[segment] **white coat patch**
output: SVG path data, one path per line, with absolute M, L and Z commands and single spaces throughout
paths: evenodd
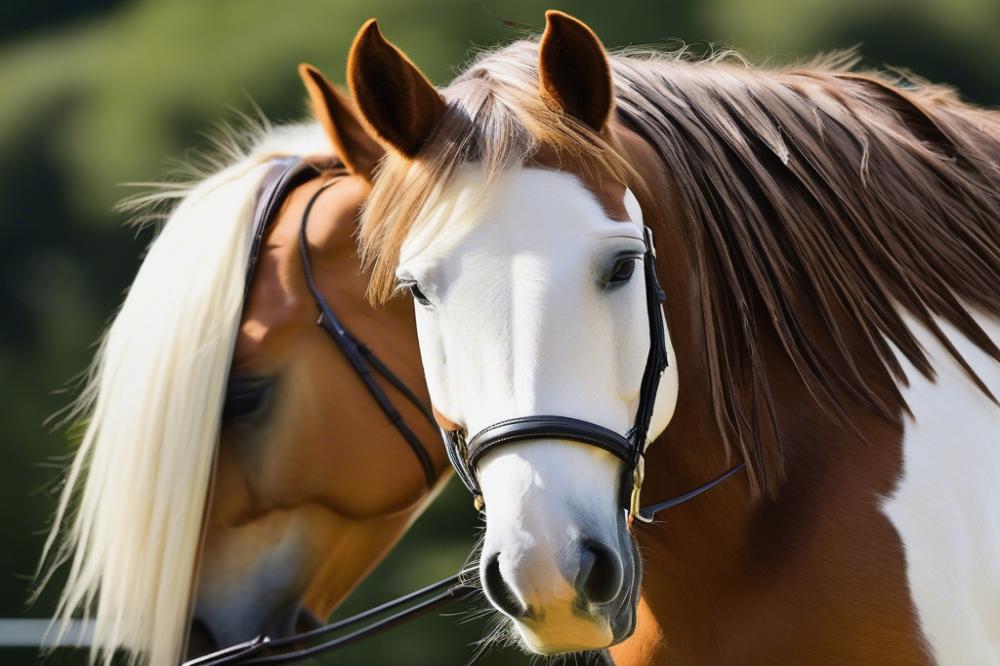
M 914 417 L 904 420 L 903 471 L 895 491 L 882 508 L 899 533 L 905 549 L 909 587 L 929 651 L 941 666 L 1000 665 L 1000 410 L 971 381 L 927 329 L 908 317 L 907 323 L 928 354 L 938 375 L 935 382 L 924 377 L 896 351 L 911 384 L 903 390 Z M 995 395 L 1000 397 L 1000 366 L 951 326 L 939 320 L 939 325 L 969 364 Z M 975 318 L 996 343 L 1000 340 L 1000 321 L 983 316 Z

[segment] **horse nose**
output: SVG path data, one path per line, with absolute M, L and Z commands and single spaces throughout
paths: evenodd
M 232 605 L 227 607 L 195 615 L 190 625 L 186 654 L 188 660 L 215 652 L 226 647 L 247 641 L 259 636 L 265 636 L 271 639 L 285 638 L 321 627 L 322 621 L 308 609 L 300 605 L 274 611 L 265 616 L 248 616 L 245 609 L 238 605 Z
M 617 552 L 603 543 L 592 540 L 585 540 L 580 546 L 580 563 L 574 586 L 581 601 L 591 604 L 605 604 L 617 598 L 624 582 L 624 568 Z
M 545 613 L 552 605 L 597 606 L 607 604 L 617 599 L 623 587 L 625 575 L 623 563 L 618 553 L 605 543 L 592 539 L 583 539 L 566 550 L 560 564 L 554 569 L 545 566 L 530 554 L 515 552 L 506 554 L 516 565 L 505 572 L 501 566 L 501 551 L 484 556 L 481 577 L 484 591 L 491 602 L 502 612 L 515 619 L 522 619 L 536 613 Z
M 500 568 L 500 553 L 495 553 L 487 559 L 481 575 L 482 582 L 486 595 L 495 606 L 504 613 L 514 618 L 521 618 L 527 615 L 527 610 L 504 578 Z

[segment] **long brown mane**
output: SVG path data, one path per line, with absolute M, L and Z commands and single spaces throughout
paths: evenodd
M 847 400 L 858 401 L 894 421 L 907 408 L 897 385 L 906 380 L 892 348 L 897 348 L 925 376 L 934 374 L 930 362 L 904 322 L 904 311 L 931 329 L 983 391 L 987 390 L 941 332 L 935 317 L 952 325 L 1000 362 L 1000 351 L 967 313 L 970 307 L 995 315 L 1000 305 L 1000 114 L 963 104 L 946 88 L 849 71 L 848 63 L 832 61 L 807 68 L 764 70 L 727 58 L 693 62 L 673 54 L 612 55 L 619 116 L 653 145 L 680 191 L 683 217 L 693 232 L 714 413 L 723 440 L 744 454 L 755 489 L 773 493 L 781 476 L 780 443 L 760 437 L 760 418 L 771 418 L 772 396 L 762 352 L 765 338 L 774 335 L 809 392 L 834 417 L 845 415 Z M 441 184 L 462 163 L 479 159 L 489 175 L 526 160 L 543 144 L 599 160 L 617 174 L 629 171 L 623 159 L 599 137 L 548 110 L 538 99 L 537 42 L 522 41 L 480 57 L 443 93 L 449 105 L 442 123 L 416 160 L 388 159 L 364 219 L 361 235 L 365 259 L 373 268 L 373 296 L 388 297 L 400 246 Z M 861 368 L 840 334 L 844 312 L 880 362 Z M 821 345 L 803 327 L 809 317 L 827 326 L 832 344 Z

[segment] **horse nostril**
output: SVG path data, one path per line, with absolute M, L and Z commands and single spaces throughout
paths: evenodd
M 623 567 L 619 556 L 609 547 L 601 543 L 591 540 L 587 540 L 582 544 L 581 551 L 580 567 L 575 583 L 576 590 L 582 600 L 589 603 L 601 604 L 610 602 L 617 597 L 623 582 Z
M 482 571 L 481 577 L 483 586 L 489 600 L 501 611 L 514 618 L 526 617 L 527 611 L 504 579 L 500 571 L 499 552 L 490 557 Z

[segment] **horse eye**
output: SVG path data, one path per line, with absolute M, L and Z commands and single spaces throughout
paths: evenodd
M 417 283 L 415 282 L 408 285 L 408 288 L 413 298 L 419 303 L 423 305 L 430 305 L 430 301 L 423 293 L 420 289 Z
M 271 378 L 259 376 L 242 375 L 230 377 L 227 388 L 223 410 L 223 423 L 227 424 L 254 419 L 264 413 L 271 404 L 273 391 L 273 382 Z
M 634 273 L 637 257 L 627 257 L 619 260 L 615 265 L 612 273 L 608 280 L 608 284 L 621 283 L 627 282 L 631 278 Z

